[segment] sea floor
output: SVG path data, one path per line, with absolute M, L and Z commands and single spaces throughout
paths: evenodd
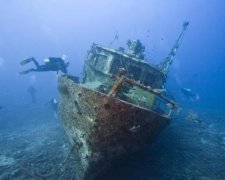
M 168 179 L 193 180 L 197 179 L 208 180 L 221 180 L 225 179 L 225 114 L 221 113 L 209 112 L 203 110 L 198 112 L 198 122 L 187 119 L 188 111 L 174 116 L 171 122 L 159 135 L 152 144 L 147 147 L 142 151 L 135 154 L 126 161 L 116 165 L 110 171 L 102 175 L 96 179 L 115 180 L 135 180 Z M 12 121 L 13 113 L 1 112 L 0 121 L 0 180 L 22 180 L 26 179 L 35 180 L 46 180 L 44 179 L 55 180 L 74 179 L 75 175 L 74 169 L 75 163 L 75 158 L 70 152 L 70 148 L 60 120 L 54 118 L 53 114 L 50 110 L 46 112 L 46 108 L 33 108 L 29 107 L 29 114 L 25 114 L 25 110 L 19 113 L 13 115 L 17 118 Z

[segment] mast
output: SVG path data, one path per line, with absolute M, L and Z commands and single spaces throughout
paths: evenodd
M 168 55 L 164 61 L 164 62 L 161 63 L 161 69 L 164 74 L 167 75 L 169 71 L 169 68 L 172 63 L 176 53 L 180 45 L 182 39 L 186 30 L 188 25 L 189 25 L 189 22 L 184 22 L 182 31 L 179 37 L 176 42 L 171 51 Z

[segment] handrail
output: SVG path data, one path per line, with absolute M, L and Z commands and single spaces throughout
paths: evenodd
M 143 89 L 152 93 L 156 95 L 160 98 L 167 103 L 171 105 L 171 108 L 177 108 L 177 107 L 176 103 L 162 95 L 161 93 L 166 90 L 162 89 L 154 89 L 149 86 L 145 86 L 126 77 L 124 76 L 126 75 L 121 75 L 123 76 L 116 77 L 118 78 L 114 85 L 108 94 L 108 96 L 112 97 L 115 96 L 115 95 L 119 90 L 123 82 L 125 82 L 133 85 Z

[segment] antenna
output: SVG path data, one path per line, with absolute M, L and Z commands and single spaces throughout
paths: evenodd
M 180 45 L 182 39 L 187 28 L 189 24 L 188 20 L 187 22 L 185 22 L 183 23 L 183 27 L 182 31 L 177 40 L 171 51 L 165 59 L 164 62 L 161 63 L 161 69 L 163 73 L 167 75 L 169 71 L 169 68 L 172 63 L 178 49 Z

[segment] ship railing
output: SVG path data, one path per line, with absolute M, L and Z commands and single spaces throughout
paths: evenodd
M 122 85 L 123 82 L 125 82 L 134 86 L 136 86 L 151 93 L 155 95 L 169 107 L 169 111 L 167 116 L 170 116 L 172 111 L 173 110 L 177 108 L 177 104 L 173 101 L 162 95 L 162 93 L 166 90 L 164 89 L 155 89 L 149 86 L 144 86 L 144 85 L 137 82 L 128 78 L 124 75 L 120 75 L 122 76 L 118 76 L 116 81 L 107 96 L 114 97 L 119 90 Z

